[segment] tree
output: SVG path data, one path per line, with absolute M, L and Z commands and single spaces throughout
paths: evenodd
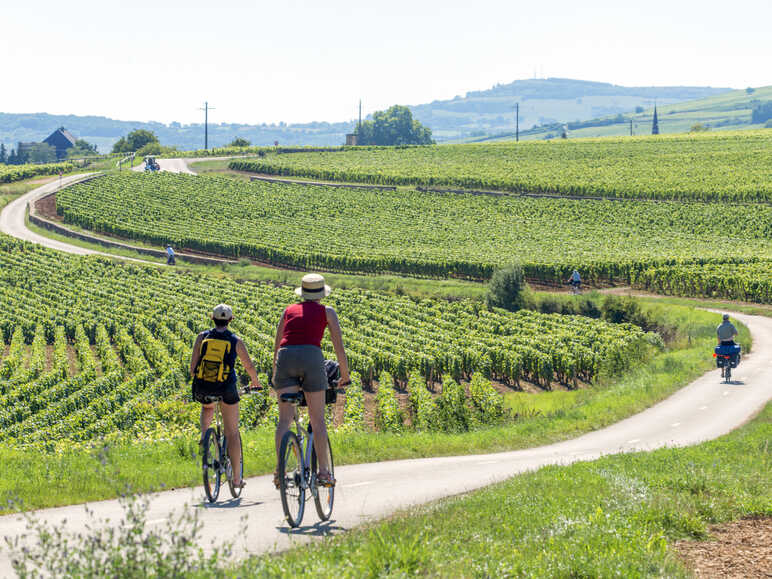
M 486 301 L 488 307 L 498 307 L 513 311 L 521 309 L 525 303 L 525 290 L 527 288 L 522 268 L 519 264 L 514 264 L 499 270 L 495 271 L 490 281 Z
M 243 138 L 239 137 L 237 137 L 227 146 L 232 147 L 247 147 L 251 146 L 251 142 Z
M 143 147 L 149 143 L 159 143 L 159 140 L 155 134 L 151 131 L 142 129 L 131 131 L 125 138 L 123 137 L 116 142 L 113 147 L 113 153 L 133 152 L 138 151 Z
M 160 143 L 156 142 L 149 142 L 142 147 L 138 150 L 136 152 L 138 156 L 153 155 L 159 155 L 163 153 Z
M 22 151 L 17 152 L 17 161 L 19 164 L 26 163 L 49 163 L 57 161 L 56 149 L 52 146 L 45 143 L 31 143 L 26 145 Z
M 19 164 L 18 156 L 15 149 L 12 148 L 9 155 L 8 156 L 7 160 L 7 164 L 14 165 Z
M 745 90 L 748 95 L 753 94 L 755 91 L 755 89 L 751 87 L 747 87 Z
M 0 164 L 5 164 L 7 161 L 7 152 L 4 144 L 0 143 Z
M 67 151 L 67 156 L 70 158 L 76 158 L 97 155 L 98 153 L 96 145 L 93 145 L 82 139 L 77 139 L 74 146 Z
M 358 145 L 380 145 L 384 146 L 405 145 L 421 145 L 434 144 L 431 135 L 431 130 L 413 118 L 409 108 L 401 105 L 395 105 L 384 111 L 374 112 L 372 121 L 365 121 L 356 130 Z
M 639 105 L 635 107 L 635 113 L 643 113 L 644 111 L 644 107 Z

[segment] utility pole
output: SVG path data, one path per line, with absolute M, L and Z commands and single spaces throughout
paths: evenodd
M 517 102 L 515 107 L 516 115 L 516 142 L 519 142 L 519 102 Z
M 205 107 L 198 110 L 203 110 L 205 113 L 205 145 L 204 149 L 208 151 L 208 110 L 215 110 L 214 107 L 208 107 L 208 101 L 205 101 Z

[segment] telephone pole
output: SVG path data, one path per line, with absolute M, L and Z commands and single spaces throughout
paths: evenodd
M 209 101 L 205 101 L 205 106 L 199 109 L 205 111 L 205 145 L 204 149 L 208 151 L 208 110 L 215 110 L 214 107 L 209 107 L 208 102 Z

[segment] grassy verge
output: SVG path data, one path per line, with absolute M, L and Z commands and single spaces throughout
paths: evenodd
M 4 184 L 0 184 L 0 202 L 4 205 L 17 197 L 54 180 L 58 179 L 58 176 L 49 176 L 39 177 L 30 178 L 30 179 Z
M 165 264 L 166 260 L 162 258 L 129 250 L 106 247 L 96 243 L 92 243 L 75 238 L 63 235 L 38 226 L 32 223 L 26 218 L 25 222 L 28 229 L 42 236 L 78 247 L 101 252 L 112 255 L 116 257 L 123 257 L 132 258 L 159 264 Z
M 657 297 L 651 298 L 642 297 L 637 299 L 649 302 L 656 301 L 663 304 L 692 307 L 702 307 L 754 315 L 772 317 L 772 305 L 742 303 L 723 300 L 716 300 L 700 298 Z
M 660 400 L 711 368 L 713 363 L 711 356 L 718 315 L 682 307 L 665 307 L 657 303 L 647 306 L 660 322 L 679 329 L 673 348 L 654 357 L 620 378 L 606 380 L 590 389 L 574 393 L 546 392 L 510 402 L 512 407 L 520 408 L 520 418 L 499 425 L 464 433 L 333 433 L 331 437 L 338 464 L 369 462 L 393 459 L 493 452 L 530 447 L 565 439 L 608 425 L 643 409 Z M 200 485 L 200 470 L 196 457 L 196 435 L 191 435 L 148 443 L 139 442 L 89 450 L 79 448 L 54 454 L 0 448 L 0 461 L 4 466 L 4 474 L 0 479 L 0 509 L 7 508 L 8 499 L 21 498 L 24 508 L 38 508 L 113 497 L 119 495 L 115 480 L 139 490 L 159 489 L 163 483 L 167 488 Z M 250 475 L 267 474 L 274 469 L 273 433 L 269 428 L 243 432 L 246 474 Z M 741 326 L 741 341 L 747 352 L 751 340 L 747 329 Z M 526 410 L 536 407 L 540 412 Z
M 552 466 L 464 496 L 456 497 L 392 517 L 387 521 L 309 546 L 304 546 L 277 557 L 268 555 L 248 560 L 232 571 L 237 576 L 284 577 L 301 573 L 340 577 L 421 576 L 497 577 L 502 576 L 561 577 L 655 576 L 682 577 L 692 576 L 667 549 L 670 542 L 679 538 L 705 539 L 708 524 L 744 517 L 772 515 L 772 483 L 769 441 L 772 436 L 772 404 L 750 424 L 720 439 L 689 448 L 612 456 L 600 460 L 563 467 Z

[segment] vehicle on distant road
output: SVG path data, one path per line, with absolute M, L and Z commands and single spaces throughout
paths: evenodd
M 147 156 L 144 158 L 145 168 L 145 172 L 155 172 L 160 171 L 160 166 L 158 162 L 154 156 Z

